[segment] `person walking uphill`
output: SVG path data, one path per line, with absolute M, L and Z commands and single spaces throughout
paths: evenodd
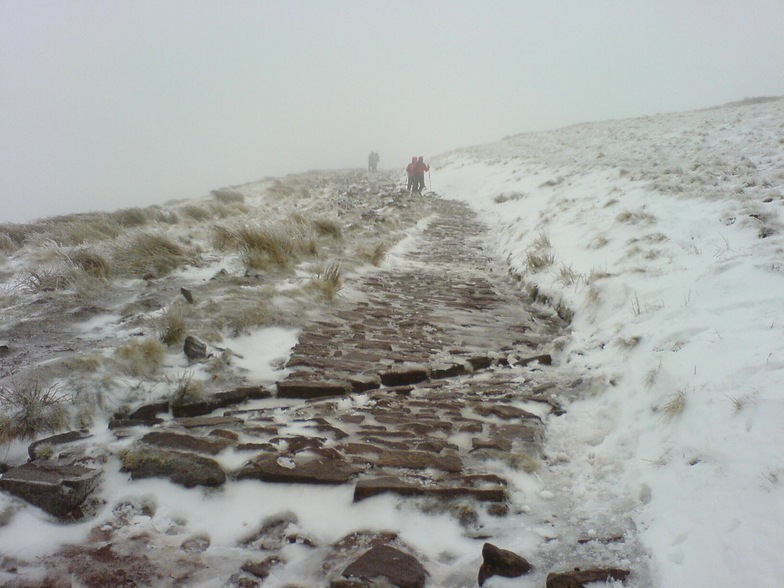
M 415 174 L 415 183 L 414 190 L 420 195 L 422 190 L 425 186 L 424 175 L 430 169 L 429 165 L 425 164 L 421 155 L 416 161 L 414 170 Z
M 406 170 L 408 181 L 407 190 L 410 194 L 414 189 L 415 175 L 415 170 L 417 162 L 417 158 L 415 155 L 407 166 Z

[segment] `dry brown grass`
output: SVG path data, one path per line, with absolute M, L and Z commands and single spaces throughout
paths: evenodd
M 311 281 L 311 287 L 320 292 L 327 301 L 332 301 L 343 286 L 342 270 L 340 262 L 333 262 L 317 273 Z
M 15 440 L 26 440 L 33 439 L 43 434 L 53 434 L 67 428 L 70 421 L 69 408 L 72 402 L 72 395 L 62 392 L 56 384 L 45 387 L 36 379 L 8 387 L 0 387 L 0 443 L 8 443 Z
M 182 305 L 175 304 L 168 307 L 160 318 L 157 327 L 162 342 L 170 346 L 179 343 L 185 338 L 186 330 L 186 312 Z
M 111 264 L 107 258 L 93 249 L 87 248 L 77 248 L 63 255 L 73 266 L 81 270 L 86 274 L 95 278 L 106 280 L 110 278 L 112 271 Z
M 341 240 L 343 237 L 342 230 L 342 226 L 338 220 L 324 217 L 313 220 L 313 226 L 318 234 L 331 237 L 337 240 Z
M 116 349 L 114 354 L 124 372 L 129 375 L 140 378 L 149 378 L 155 375 L 163 365 L 166 353 L 166 349 L 160 341 L 153 339 L 145 339 L 140 341 L 135 340 L 120 346 Z
M 115 267 L 119 274 L 124 276 L 140 278 L 150 274 L 156 278 L 167 274 L 176 269 L 185 265 L 190 261 L 190 257 L 184 248 L 163 234 L 147 232 L 142 232 L 136 234 L 130 241 L 118 247 L 112 257 Z

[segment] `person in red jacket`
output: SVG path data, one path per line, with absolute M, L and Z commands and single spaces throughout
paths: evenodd
M 425 186 L 424 176 L 425 172 L 429 171 L 429 165 L 425 164 L 421 155 L 417 160 L 414 167 L 415 178 L 414 181 L 414 191 L 420 194 L 422 190 Z
M 415 170 L 417 162 L 416 156 L 413 156 L 411 162 L 406 166 L 406 171 L 408 179 L 407 192 L 411 193 L 414 187 L 415 177 Z

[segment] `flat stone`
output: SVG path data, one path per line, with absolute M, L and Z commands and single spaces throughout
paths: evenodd
M 245 423 L 241 418 L 232 416 L 203 416 L 201 417 L 185 417 L 175 419 L 175 422 L 187 429 L 206 427 L 216 427 L 230 425 L 239 425 Z
M 343 381 L 316 381 L 294 380 L 285 380 L 277 383 L 277 396 L 280 398 L 290 398 L 309 399 L 334 396 L 343 396 L 352 392 L 352 386 L 349 382 Z
M 442 480 L 427 480 L 426 483 L 418 479 L 408 480 L 393 476 L 386 476 L 375 478 L 367 478 L 359 480 L 355 486 L 353 501 L 357 502 L 380 494 L 389 493 L 405 496 L 430 496 L 445 499 L 464 497 L 470 497 L 482 502 L 503 502 L 506 498 L 506 492 L 504 486 L 496 481 L 486 481 L 476 477 L 463 476 Z
M 224 438 L 216 437 L 207 438 L 175 433 L 154 431 L 147 434 L 141 439 L 142 442 L 150 445 L 183 451 L 192 451 L 198 453 L 203 453 L 214 455 L 231 445 L 232 441 Z
M 360 585 L 373 586 L 379 586 L 378 578 L 383 578 L 387 585 L 403 588 L 424 588 L 427 577 L 427 572 L 419 561 L 411 555 L 389 545 L 378 545 L 372 547 L 351 564 L 343 570 L 342 577 L 350 579 L 355 578 L 368 583 Z
M 251 386 L 249 387 L 242 387 L 227 391 L 215 393 L 212 397 L 202 400 L 185 404 L 176 404 L 171 407 L 174 418 L 182 417 L 194 417 L 207 415 L 218 409 L 243 403 L 249 400 L 263 399 L 271 397 L 270 391 L 260 386 Z
M 28 446 L 28 455 L 31 461 L 37 460 L 36 451 L 37 446 L 49 444 L 55 446 L 66 445 L 78 442 L 89 438 L 93 436 L 88 433 L 80 431 L 71 431 L 55 435 L 35 441 Z
M 380 456 L 377 462 L 377 466 L 382 467 L 390 467 L 412 469 L 417 470 L 430 469 L 434 469 L 447 472 L 458 472 L 462 471 L 462 461 L 459 455 L 455 453 L 447 453 L 443 455 L 437 455 L 422 451 L 412 451 L 392 450 L 383 452 Z
M 395 387 L 411 385 L 427 380 L 430 375 L 430 370 L 429 366 L 410 366 L 406 367 L 399 367 L 384 371 L 379 374 L 383 385 L 389 387 Z
M 434 379 L 441 379 L 455 377 L 467 374 L 472 370 L 464 363 L 454 363 L 449 365 L 441 364 L 437 364 L 431 367 L 431 373 L 430 377 Z
M 548 366 L 552 364 L 552 359 L 550 354 L 542 354 L 536 356 L 520 359 L 516 363 L 516 365 L 521 366 L 525 366 L 536 361 L 542 365 L 546 365 Z
M 540 420 L 538 416 L 532 413 L 511 405 L 495 403 L 487 403 L 477 404 L 474 408 L 474 412 L 482 416 L 494 416 L 503 420 L 522 419 L 533 419 Z
M 198 485 L 212 487 L 222 485 L 226 479 L 225 472 L 214 459 L 188 452 L 162 450 L 136 447 L 125 452 L 121 455 L 122 463 L 121 471 L 130 472 L 132 479 L 157 478 L 167 478 L 173 482 L 190 488 Z
M 77 465 L 63 465 L 28 463 L 19 467 L 11 469 L 0 478 L 0 488 L 58 517 L 64 517 L 82 504 L 97 485 L 101 471 Z
M 597 582 L 624 581 L 630 573 L 629 570 L 610 568 L 602 569 L 595 568 L 584 570 L 576 570 L 560 573 L 549 573 L 546 580 L 546 588 L 584 588 L 587 583 Z
M 333 485 L 346 483 L 355 475 L 363 469 L 343 459 L 331 459 L 321 456 L 307 459 L 297 456 L 290 458 L 284 457 L 274 454 L 261 454 L 240 469 L 236 476 L 237 479 L 257 479 L 265 482 L 282 483 L 294 483 L 324 485 Z

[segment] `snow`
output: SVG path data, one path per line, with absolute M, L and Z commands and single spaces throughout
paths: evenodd
M 513 137 L 495 144 L 460 150 L 441 157 L 434 166 L 440 194 L 468 201 L 497 235 L 497 251 L 524 280 L 574 311 L 571 337 L 556 361 L 588 374 L 601 384 L 594 395 L 571 403 L 566 414 L 549 421 L 548 452 L 561 458 L 552 471 L 577 484 L 568 490 L 580 510 L 599 521 L 616 509 L 632 516 L 652 568 L 656 586 L 778 586 L 784 576 L 784 564 L 778 554 L 784 546 L 784 386 L 784 222 L 784 156 L 780 131 L 784 126 L 784 100 L 695 112 L 571 127 L 546 133 Z M 545 235 L 555 262 L 540 271 L 529 270 L 524 261 Z M 682 396 L 683 411 L 676 411 L 672 402 Z M 577 277 L 566 285 L 565 270 Z
M 651 586 L 780 587 L 784 572 L 784 339 L 784 151 L 784 99 L 624 121 L 610 121 L 511 137 L 501 142 L 454 151 L 433 160 L 432 178 L 439 197 L 465 200 L 489 226 L 498 255 L 524 288 L 534 288 L 554 306 L 574 314 L 569 331 L 554 354 L 555 368 L 573 373 L 584 382 L 580 396 L 566 403 L 565 415 L 547 417 L 547 470 L 536 476 L 506 468 L 512 503 L 531 518 L 510 516 L 502 547 L 524 554 L 537 554 L 544 543 L 556 550 L 570 523 L 605 539 L 629 520 L 643 553 L 618 555 L 630 567 L 649 567 Z M 425 513 L 403 500 L 384 495 L 353 504 L 351 485 L 329 488 L 235 482 L 218 490 L 185 489 L 164 480 L 139 480 L 130 485 L 118 465 L 107 467 L 99 493 L 108 503 L 88 522 L 61 526 L 38 509 L 22 508 L 5 493 L 0 498 L 0 553 L 26 559 L 54 553 L 62 544 L 79 542 L 122 501 L 155 503 L 154 514 L 132 518 L 129 534 L 152 527 L 179 545 L 185 537 L 201 533 L 210 536 L 208 555 L 216 568 L 234 572 L 247 554 L 235 546 L 268 516 L 295 510 L 297 532 L 327 544 L 358 528 L 396 531 L 440 573 L 445 585 L 462 586 L 474 581 L 481 560 L 475 544 L 448 513 Z M 295 328 L 269 327 L 219 342 L 250 380 L 268 384 L 286 375 L 280 369 L 300 333 Z M 286 546 L 285 558 L 298 564 L 274 569 L 265 587 L 318 582 L 317 562 L 299 545 Z M 97 339 L 125 329 L 119 314 L 107 314 L 83 323 L 84 336 Z M 425 217 L 390 252 L 388 263 L 398 265 L 431 219 Z M 203 282 L 216 272 L 217 266 L 183 271 L 177 276 Z M 216 458 L 231 470 L 245 458 L 228 448 Z M 524 580 L 493 577 L 486 586 L 534 586 Z M 366 395 L 339 400 L 343 409 L 364 404 Z M 527 262 L 533 253 L 553 260 L 537 269 Z M 105 434 L 115 453 L 131 441 L 116 440 Z M 263 199 L 265 181 L 245 189 Z M 567 513 L 564 521 L 547 520 L 550 512 Z M 543 405 L 524 407 L 545 417 Z M 9 451 L 22 455 L 26 447 L 17 443 Z M 277 406 L 281 401 L 258 401 L 254 405 Z

